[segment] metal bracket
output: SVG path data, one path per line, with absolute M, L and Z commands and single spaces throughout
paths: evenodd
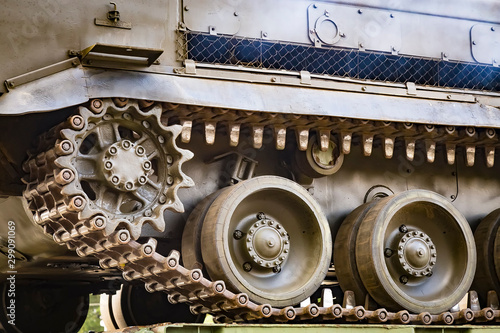
M 132 24 L 130 22 L 126 22 L 120 21 L 120 14 L 118 10 L 117 9 L 117 5 L 113 2 L 109 2 L 114 6 L 114 10 L 108 11 L 107 15 L 107 19 L 101 19 L 95 18 L 94 21 L 95 25 L 108 27 L 125 29 L 129 30 L 132 28 Z
M 184 59 L 185 70 L 185 74 L 196 74 L 196 65 L 195 61 L 194 61 L 190 59 L 186 59 L 185 61 Z
M 71 58 L 36 70 L 31 72 L 27 73 L 8 79 L 4 83 L 7 91 L 23 84 L 45 77 L 70 68 L 78 66 L 80 62 L 78 58 Z
M 237 152 L 232 151 L 214 157 L 206 162 L 208 164 L 218 161 L 225 158 L 229 156 L 235 155 L 236 157 L 235 161 L 231 165 L 235 166 L 231 175 L 230 184 L 232 185 L 236 184 L 241 181 L 249 179 L 253 177 L 255 169 L 259 162 L 241 154 Z
M 300 83 L 303 84 L 307 85 L 311 85 L 311 76 L 310 72 L 306 71 L 300 71 Z
M 82 63 L 90 65 L 93 60 L 100 61 L 107 61 L 125 63 L 150 66 L 158 59 L 164 50 L 158 49 L 145 48 L 117 45 L 95 44 L 81 51 L 82 59 Z
M 417 95 L 417 91 L 416 86 L 414 82 L 407 82 L 406 84 L 407 90 L 407 94 L 410 95 Z

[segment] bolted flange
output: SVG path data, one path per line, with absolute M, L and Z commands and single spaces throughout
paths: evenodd
M 263 219 L 256 221 L 250 228 L 247 233 L 246 240 L 246 248 L 249 255 L 255 263 L 262 267 L 274 269 L 281 266 L 288 256 L 290 248 L 289 236 L 283 226 L 276 222 L 267 218 L 263 218 Z
M 409 231 L 403 235 L 398 245 L 398 259 L 403 269 L 412 276 L 417 277 L 428 276 L 432 275 L 432 268 L 436 265 L 437 255 L 436 248 L 431 239 L 428 235 L 421 231 Z

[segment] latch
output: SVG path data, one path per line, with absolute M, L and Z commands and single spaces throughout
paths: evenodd
M 132 28 L 132 24 L 129 22 L 120 21 L 120 13 L 117 9 L 117 7 L 116 3 L 112 2 L 109 3 L 114 6 L 113 10 L 108 11 L 107 15 L 107 19 L 104 20 L 102 19 L 95 18 L 94 21 L 95 25 L 100 26 L 111 27 L 115 28 L 128 29 L 130 30 Z

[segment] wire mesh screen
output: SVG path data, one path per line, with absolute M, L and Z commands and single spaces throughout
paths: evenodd
M 334 48 L 321 48 L 284 42 L 187 32 L 180 33 L 178 53 L 181 60 L 188 59 L 203 63 L 239 65 L 256 68 L 283 69 L 293 71 L 308 71 L 315 74 L 324 74 L 355 79 L 385 81 L 401 83 L 412 82 L 422 85 L 489 91 L 496 92 L 500 91 L 500 68 L 481 64 L 460 62 L 410 56 L 405 56 L 376 52 Z

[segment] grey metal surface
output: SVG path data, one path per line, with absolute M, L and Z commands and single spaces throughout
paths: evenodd
M 192 77 L 135 72 L 115 71 L 78 67 L 52 75 L 44 79 L 27 83 L 0 97 L 0 114 L 18 114 L 52 110 L 82 103 L 92 98 L 121 96 L 120 97 L 163 101 L 174 103 L 206 106 L 244 110 L 284 113 L 339 116 L 366 119 L 437 124 L 488 127 L 500 127 L 500 115 L 497 108 L 475 103 L 463 103 L 436 101 L 414 98 L 401 98 L 361 92 L 353 94 L 345 92 L 283 85 L 263 84 L 248 84 L 244 81 L 239 82 Z M 224 94 L 217 93 L 224 90 Z
M 496 24 L 476 24 L 471 29 L 471 49 L 474 59 L 478 62 L 489 64 L 493 64 L 495 66 L 499 66 L 500 62 L 500 25 Z

